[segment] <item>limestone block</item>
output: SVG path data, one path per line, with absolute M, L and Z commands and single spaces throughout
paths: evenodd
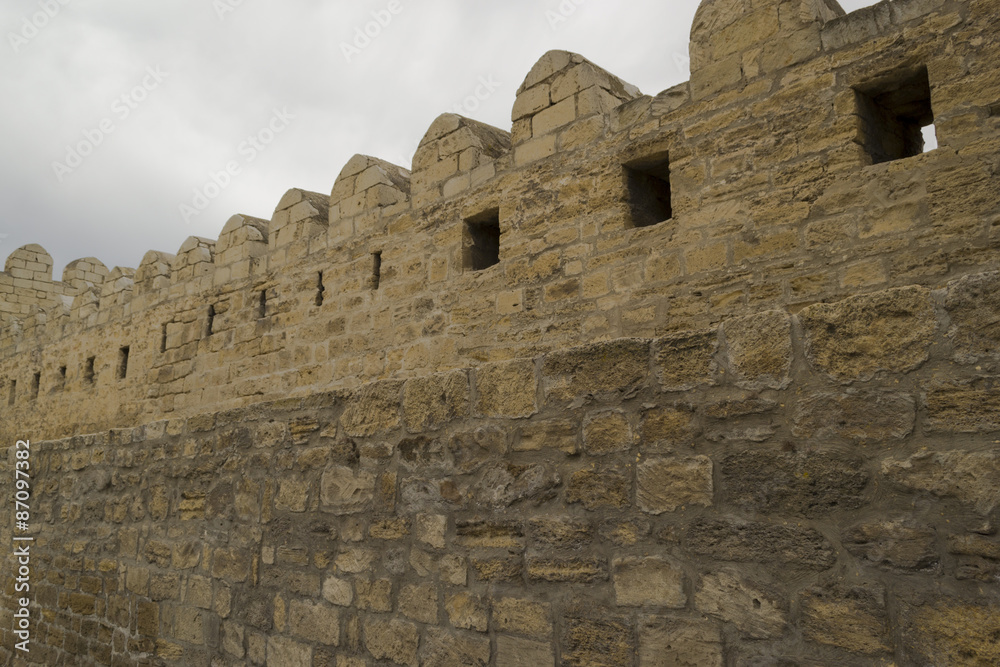
M 989 451 L 980 452 L 963 450 L 941 452 L 922 452 L 906 458 L 889 458 L 883 461 L 881 468 L 882 475 L 901 488 L 911 491 L 929 493 L 939 497 L 953 497 L 973 507 L 981 514 L 988 514 L 1000 504 L 1000 453 Z
M 788 623 L 788 604 L 772 591 L 757 583 L 746 579 L 735 570 L 722 570 L 703 577 L 695 594 L 695 605 L 698 610 L 734 624 L 743 636 L 755 639 L 764 639 L 783 635 Z
M 877 584 L 872 583 L 868 585 L 849 588 L 842 586 L 809 589 L 802 598 L 803 629 L 807 640 L 869 655 L 878 655 L 891 652 L 892 644 L 888 629 L 888 613 L 886 608 L 885 591 Z
M 656 458 L 643 460 L 637 467 L 637 494 L 636 503 L 642 511 L 655 515 L 673 511 L 693 505 L 710 506 L 713 502 L 712 461 L 706 456 L 682 458 Z
M 652 606 L 656 607 L 683 608 L 688 600 L 684 588 L 684 578 L 682 570 L 675 564 L 659 558 L 624 558 L 613 561 L 615 598 L 617 606 L 634 607 Z
M 419 666 L 417 655 L 420 636 L 417 627 L 412 624 L 393 619 L 385 620 L 375 617 L 370 617 L 364 621 L 365 646 L 372 656 L 379 660 L 389 660 L 399 664 L 414 667 Z
M 686 667 L 690 666 L 707 667 L 723 667 L 723 649 L 721 632 L 718 624 L 710 620 L 645 617 L 640 620 L 639 631 L 639 667 Z
M 404 421 L 408 430 L 415 433 L 435 429 L 457 418 L 468 415 L 470 402 L 468 377 L 464 371 L 457 371 L 445 374 L 439 374 L 407 381 L 404 386 L 402 406 Z

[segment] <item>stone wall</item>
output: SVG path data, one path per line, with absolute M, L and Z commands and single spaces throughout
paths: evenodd
M 77 259 L 53 281 L 51 257 L 38 245 L 15 250 L 0 277 L 0 439 L 32 439 L 32 664 L 381 666 L 388 665 L 992 665 L 1000 662 L 1000 393 L 1000 199 L 1000 0 L 892 0 L 845 16 L 834 0 L 704 0 L 691 31 L 692 80 L 651 97 L 575 53 L 550 51 L 529 71 L 513 105 L 511 133 L 447 113 L 430 126 L 409 169 L 358 154 L 343 167 L 329 195 L 289 189 L 270 219 L 233 215 L 216 240 L 189 237 L 175 254 L 150 250 L 136 269 Z M 5 555 L 0 654 L 14 665 L 15 562 Z M 14 497 L 14 449 L 0 479 L 0 497 Z M 933 119 L 940 147 L 920 152 L 920 128 Z M 11 543 L 15 525 L 2 521 L 0 541 Z
M 149 252 L 137 268 L 106 268 L 96 259 L 74 261 L 55 282 L 49 256 L 37 245 L 14 252 L 0 278 L 0 376 L 5 414 L 25 429 L 55 437 L 320 392 L 382 378 L 404 378 L 506 359 L 532 357 L 574 345 L 620 337 L 652 337 L 717 323 L 724 318 L 774 307 L 795 309 L 884 288 L 916 284 L 935 289 L 954 277 L 1000 267 L 997 261 L 1000 134 L 1000 63 L 996 46 L 1000 3 L 897 0 L 843 16 L 818 0 L 771 0 L 755 3 L 704 2 L 692 31 L 692 80 L 651 97 L 574 53 L 551 51 L 529 71 L 513 105 L 511 133 L 448 113 L 430 125 L 409 169 L 357 155 L 341 171 L 328 195 L 291 189 L 268 219 L 237 214 L 225 225 L 218 240 L 189 238 L 176 253 Z M 902 136 L 919 120 L 891 123 L 890 112 L 932 114 L 940 147 L 878 164 L 889 136 Z M 475 235 L 492 221 L 499 241 L 496 264 L 479 269 Z M 129 347 L 126 377 L 119 378 L 119 350 Z M 374 279 L 374 254 L 379 253 L 380 275 Z
M 498 665 L 986 665 L 1000 662 L 1000 542 L 996 533 L 1000 513 L 1000 401 L 996 396 L 1000 273 L 972 275 L 937 291 L 906 287 L 809 307 L 794 315 L 776 309 L 725 320 L 718 326 L 654 339 L 617 339 L 542 355 L 246 408 L 33 444 L 36 477 L 33 659 L 40 664 L 317 665 Z M 2 645 L 11 656 L 10 609 L 0 621 Z

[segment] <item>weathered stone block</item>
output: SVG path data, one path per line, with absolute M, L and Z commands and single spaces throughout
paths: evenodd
M 985 665 L 1000 664 L 1000 643 L 996 640 L 1000 633 L 1000 606 L 994 601 L 939 599 L 929 604 L 904 606 L 904 620 L 902 644 L 907 660 L 914 664 L 967 665 Z
M 592 528 L 589 523 L 578 521 L 568 518 L 539 518 L 530 520 L 530 533 L 532 542 L 552 547 L 568 549 L 578 548 L 590 542 L 592 538 Z
M 698 610 L 734 624 L 743 636 L 755 639 L 764 639 L 782 635 L 788 623 L 787 603 L 774 593 L 765 590 L 758 584 L 744 578 L 734 571 L 723 570 L 703 576 L 695 595 L 695 605 Z
M 912 432 L 916 413 L 915 403 L 911 397 L 901 394 L 873 391 L 861 391 L 841 394 L 822 393 L 806 397 L 799 404 L 795 413 L 794 435 L 806 438 L 836 436 L 850 439 L 860 443 L 876 443 L 904 438 Z
M 524 418 L 533 415 L 537 410 L 537 389 L 538 383 L 535 373 L 534 361 L 529 360 L 517 360 L 509 362 L 504 362 L 486 365 L 476 370 L 477 403 L 476 408 L 478 413 L 490 417 Z
M 410 667 L 418 667 L 418 651 L 420 635 L 415 625 L 393 619 L 389 620 L 370 618 L 364 622 L 364 643 L 369 653 L 378 660 L 388 660 Z
M 544 358 L 542 374 L 547 399 L 570 400 L 578 396 L 589 394 L 605 395 L 626 393 L 640 386 L 647 379 L 649 363 L 649 341 L 637 339 L 620 339 L 604 343 L 597 343 L 549 354 Z
M 428 632 L 427 646 L 422 663 L 423 667 L 484 667 L 490 662 L 491 650 L 489 637 L 453 632 L 437 628 L 430 628 Z
M 348 405 L 341 417 L 341 425 L 350 436 L 357 437 L 369 436 L 390 431 L 398 427 L 400 423 L 399 411 L 400 403 L 400 391 L 404 383 L 397 381 L 383 381 L 361 386 L 349 400 Z
M 836 553 L 832 545 L 818 532 L 814 529 L 789 525 L 780 525 L 734 519 L 714 519 L 702 518 L 689 524 L 686 532 L 688 548 L 691 552 L 725 561 L 777 563 L 813 570 L 826 570 L 836 562 Z
M 532 557 L 527 560 L 527 573 L 530 580 L 535 581 L 588 583 L 608 578 L 606 564 L 603 560 L 595 558 L 550 558 Z
M 292 635 L 311 641 L 338 647 L 340 639 L 340 616 L 338 610 L 321 603 L 312 603 L 300 600 L 292 600 L 289 606 L 288 623 L 289 630 Z
M 864 523 L 853 527 L 845 532 L 842 542 L 849 552 L 857 558 L 886 568 L 905 570 L 936 570 L 938 565 L 935 531 L 929 527 L 920 526 L 904 520 L 884 520 Z
M 454 627 L 469 630 L 484 632 L 488 631 L 488 609 L 487 602 L 482 598 L 466 592 L 460 592 L 445 598 L 445 609 L 451 623 Z
M 457 418 L 468 415 L 470 402 L 468 377 L 463 370 L 449 373 L 432 375 L 427 377 L 408 380 L 403 388 L 403 414 L 407 430 L 415 433 L 435 429 Z
M 678 407 L 664 407 L 652 409 L 643 413 L 641 431 L 640 447 L 643 452 L 673 452 L 675 447 L 693 444 L 694 438 L 699 434 L 693 410 L 683 406 Z
M 773 450 L 751 450 L 728 456 L 721 463 L 725 493 L 732 503 L 764 513 L 776 513 L 811 517 L 824 515 L 830 512 L 860 508 L 864 502 L 864 493 L 870 478 L 860 458 L 838 452 L 808 451 L 789 453 Z
M 714 384 L 717 366 L 714 356 L 718 348 L 718 336 L 715 330 L 673 334 L 654 341 L 652 347 L 653 362 L 661 389 L 665 391 L 684 391 L 703 384 Z
M 737 385 L 751 389 L 773 388 L 778 389 L 785 387 L 790 381 L 790 374 L 793 358 L 790 317 L 784 311 L 769 311 L 760 314 L 728 320 L 723 325 L 729 366 L 737 378 Z
M 277 636 L 269 636 L 267 640 L 267 657 L 266 664 L 269 666 L 273 665 L 277 667 L 298 667 L 311 664 L 312 658 L 312 647 L 288 638 Z
M 574 473 L 569 480 L 566 491 L 566 503 L 573 503 L 580 502 L 587 510 L 597 510 L 603 508 L 621 508 L 627 506 L 631 500 L 631 481 L 622 473 L 614 470 L 602 471 L 590 469 L 584 469 Z
M 963 277 L 948 284 L 945 305 L 952 323 L 949 334 L 954 346 L 956 357 L 961 361 L 971 362 L 980 356 L 996 355 L 1000 349 L 1000 272 L 992 272 Z
M 926 396 L 927 421 L 929 429 L 936 432 L 969 433 L 1000 431 L 1000 388 L 994 387 L 992 381 L 968 385 L 956 384 L 938 386 L 928 389 Z
M 333 467 L 325 471 L 321 479 L 321 505 L 336 514 L 354 514 L 366 511 L 370 508 L 374 497 L 376 479 L 374 473 L 343 467 Z
M 517 598 L 500 598 L 493 601 L 493 618 L 498 631 L 543 640 L 550 638 L 553 630 L 550 605 Z
M 710 506 L 713 500 L 713 465 L 710 458 L 703 456 L 680 458 L 653 458 L 642 461 L 636 468 L 637 480 L 636 503 L 642 511 L 656 515 L 693 505 Z
M 399 594 L 399 612 L 413 620 L 424 623 L 433 624 L 437 622 L 437 591 L 432 585 L 409 585 L 403 587 Z
M 905 372 L 918 367 L 926 361 L 937 329 L 937 320 L 928 290 L 913 286 L 854 297 L 832 304 L 817 304 L 803 309 L 800 316 L 806 335 L 809 356 L 814 366 L 840 380 L 868 380 L 880 371 Z
M 639 620 L 639 667 L 723 667 L 723 649 L 721 632 L 717 623 L 710 620 L 697 620 L 650 617 Z
M 636 643 L 633 628 L 624 622 L 609 619 L 605 620 L 597 620 L 578 618 L 567 618 L 563 626 L 563 665 L 575 667 L 615 667 L 632 663 Z
M 981 514 L 988 514 L 1000 504 L 1000 453 L 992 451 L 979 452 L 957 450 L 937 453 L 922 452 L 905 459 L 888 459 L 882 462 L 882 475 L 906 490 L 925 492 L 941 497 L 955 497 L 963 502 L 971 505 Z
M 614 587 L 617 606 L 632 607 L 653 606 L 657 607 L 680 608 L 685 606 L 687 599 L 684 589 L 684 578 L 682 570 L 675 564 L 659 558 L 627 558 L 614 560 Z
M 584 448 L 590 455 L 601 455 L 629 449 L 633 445 L 633 440 L 631 427 L 625 414 L 619 411 L 609 411 L 592 414 L 584 423 L 583 430 L 583 438 Z
M 805 593 L 802 600 L 802 624 L 805 637 L 809 640 L 868 655 L 878 655 L 890 652 L 892 648 L 884 591 L 877 583 L 861 587 L 848 588 L 844 587 L 813 588 Z
M 497 641 L 497 648 L 496 663 L 497 667 L 555 667 L 555 656 L 552 644 L 533 641 L 516 637 L 498 636 Z

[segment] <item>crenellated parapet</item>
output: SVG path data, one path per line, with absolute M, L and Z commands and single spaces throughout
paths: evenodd
M 329 194 L 289 188 L 269 217 L 234 214 L 216 239 L 189 237 L 174 254 L 150 250 L 134 270 L 86 258 L 69 263 L 55 281 L 51 256 L 32 244 L 11 253 L 0 276 L 0 379 L 16 384 L 14 408 L 29 411 L 31 377 L 41 374 L 39 398 L 70 406 L 129 391 L 140 398 L 131 408 L 153 414 L 249 401 L 551 352 L 563 346 L 625 336 L 652 336 L 714 323 L 756 307 L 798 308 L 878 289 L 917 284 L 933 287 L 970 272 L 997 268 L 1000 93 L 993 31 L 1000 3 L 896 0 L 846 15 L 833 0 L 705 0 L 691 29 L 691 80 L 652 96 L 577 54 L 550 50 L 528 72 L 513 101 L 510 132 L 448 112 L 431 122 L 408 167 L 357 154 L 335 174 Z M 921 130 L 933 120 L 939 148 L 924 152 Z M 94 423 L 115 421 L 109 412 Z

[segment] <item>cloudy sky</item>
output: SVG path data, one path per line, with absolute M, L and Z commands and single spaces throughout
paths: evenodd
M 172 0 L 168 3 L 142 3 L 123 0 L 4 0 L 0 13 L 5 42 L 0 48 L 0 78 L 4 85 L 0 117 L 0 259 L 26 243 L 41 243 L 54 257 L 57 280 L 66 262 L 93 255 L 109 266 L 137 266 L 147 249 L 174 252 L 190 234 L 215 238 L 232 213 L 269 218 L 283 193 L 294 186 L 328 194 L 342 166 L 355 152 L 373 155 L 408 167 L 419 140 L 437 115 L 451 110 L 508 130 L 516 89 L 540 55 L 555 48 L 577 52 L 652 95 L 688 78 L 687 39 L 698 0 L 508 0 L 504 3 L 463 0 L 283 0 Z M 863 0 L 841 0 L 846 11 L 875 3 Z

